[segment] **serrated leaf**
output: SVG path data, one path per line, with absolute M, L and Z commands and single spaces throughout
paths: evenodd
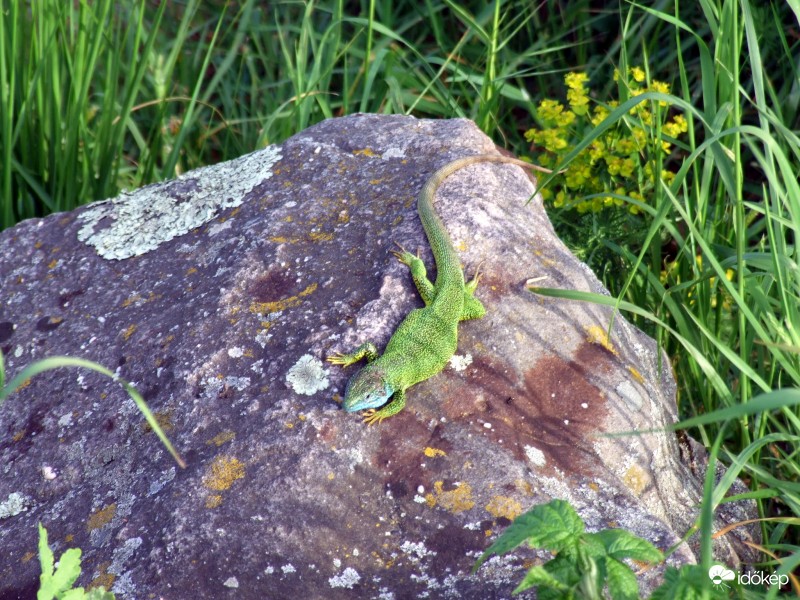
M 607 583 L 609 591 L 613 600 L 638 600 L 639 596 L 639 589 L 637 580 L 635 575 L 627 565 L 612 558 L 607 558 L 606 563 Z
M 555 553 L 574 548 L 585 529 L 584 523 L 577 513 L 569 503 L 561 500 L 554 500 L 546 504 L 535 507 L 529 514 L 533 515 L 529 524 L 535 527 L 530 536 L 529 543 L 532 547 L 545 549 Z
M 52 584 L 57 591 L 57 594 L 70 589 L 81 573 L 80 558 L 82 552 L 80 548 L 69 548 L 60 557 L 58 566 L 55 571 L 52 577 Z
M 39 522 L 39 546 L 38 544 L 39 555 L 42 572 L 40 576 L 40 588 L 37 594 L 37 600 L 52 600 L 59 590 L 54 587 L 52 580 L 52 576 L 54 568 L 54 556 L 48 545 L 48 537 L 46 529 Z
M 568 590 L 569 587 L 549 572 L 542 566 L 533 566 L 527 573 L 520 584 L 514 589 L 513 594 L 517 594 L 521 592 L 536 586 L 543 586 L 551 588 L 562 593 Z
M 574 547 L 579 537 L 584 532 L 584 523 L 573 509 L 567 502 L 560 500 L 554 500 L 546 504 L 537 506 L 517 518 L 485 552 L 480 557 L 473 568 L 474 573 L 491 554 L 502 555 L 514 549 L 527 540 L 531 546 L 557 552 Z
M 38 546 L 40 562 L 42 574 L 48 576 L 52 575 L 54 568 L 54 556 L 48 545 L 48 534 L 46 529 L 39 522 L 38 526 L 39 534 L 39 544 Z
M 625 558 L 652 563 L 660 562 L 663 558 L 663 554 L 652 544 L 648 541 L 638 537 L 627 531 L 620 529 L 610 529 L 601 531 L 591 535 L 602 542 L 608 555 L 618 560 Z

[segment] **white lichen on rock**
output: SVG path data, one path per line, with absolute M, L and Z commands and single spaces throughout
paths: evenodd
M 119 260 L 151 252 L 164 242 L 185 234 L 215 218 L 223 210 L 241 205 L 246 195 L 273 174 L 272 167 L 282 158 L 279 147 L 272 146 L 227 162 L 194 170 L 167 183 L 148 186 L 93 205 L 77 217 L 84 223 L 78 233 L 78 239 L 94 247 L 102 258 Z
M 454 355 L 450 358 L 449 362 L 451 367 L 457 372 L 462 372 L 471 364 L 473 360 L 471 354 L 468 353 L 464 355 Z
M 348 566 L 341 574 L 328 578 L 329 585 L 333 588 L 343 588 L 350 589 L 360 581 L 360 576 L 356 570 Z
M 329 384 L 328 376 L 330 372 L 323 367 L 323 363 L 311 355 L 307 354 L 302 356 L 288 371 L 286 377 L 287 384 L 298 394 L 312 395 L 317 392 L 326 389 Z
M 0 502 L 0 519 L 3 519 L 15 516 L 28 509 L 30 502 L 24 495 L 18 492 L 11 492 L 6 501 Z

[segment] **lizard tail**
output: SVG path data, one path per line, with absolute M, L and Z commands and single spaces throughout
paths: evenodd
M 436 289 L 441 289 L 441 285 L 446 282 L 448 277 L 459 277 L 463 287 L 463 274 L 458 256 L 447 231 L 441 219 L 433 207 L 436 192 L 439 186 L 448 176 L 465 167 L 474 164 L 483 162 L 511 164 L 546 173 L 552 173 L 548 169 L 517 159 L 500 155 L 486 155 L 482 154 L 469 156 L 454 160 L 441 167 L 426 182 L 419 195 L 417 205 L 419 215 L 425 232 L 430 244 L 437 268 Z

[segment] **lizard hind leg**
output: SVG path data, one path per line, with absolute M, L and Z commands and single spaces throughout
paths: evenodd
M 482 261 L 476 270 L 475 277 L 464 285 L 464 300 L 462 312 L 459 321 L 482 318 L 486 312 L 485 308 L 479 299 L 475 298 L 474 294 L 482 274 L 480 271 Z
M 398 244 L 400 251 L 391 251 L 395 256 L 402 263 L 408 266 L 417 289 L 426 306 L 432 302 L 436 294 L 435 285 L 427 278 L 427 271 L 424 263 L 418 254 L 414 255 L 407 251 Z

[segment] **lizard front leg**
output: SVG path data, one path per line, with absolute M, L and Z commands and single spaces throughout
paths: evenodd
M 397 390 L 388 403 L 379 409 L 370 409 L 365 412 L 364 423 L 368 424 L 379 423 L 385 419 L 398 413 L 405 407 L 406 401 L 405 389 Z
M 327 361 L 338 365 L 348 366 L 357 362 L 363 358 L 366 358 L 367 362 L 369 363 L 375 360 L 378 356 L 378 352 L 375 346 L 370 342 L 366 342 L 358 347 L 354 352 L 346 354 L 339 352 L 333 354 L 327 357 Z

